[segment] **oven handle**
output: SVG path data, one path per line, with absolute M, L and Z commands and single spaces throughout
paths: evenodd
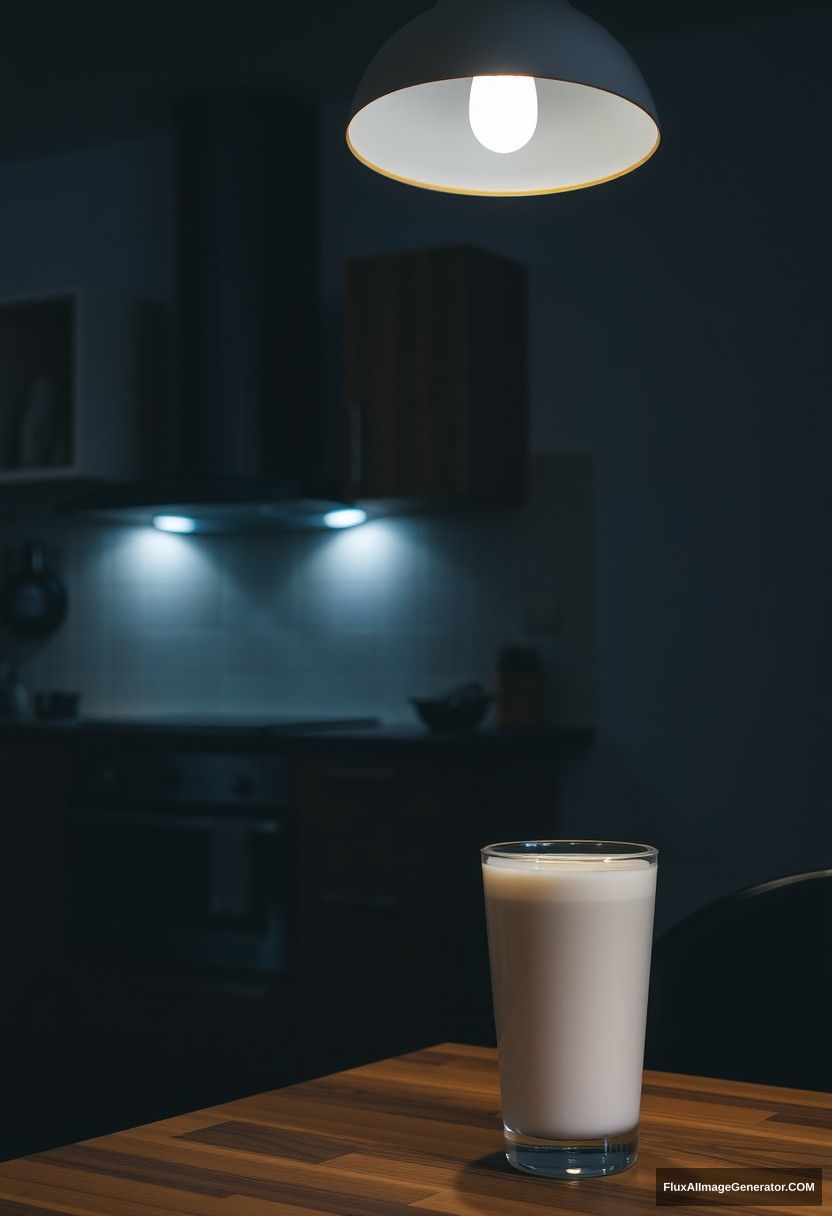
M 206 831 L 214 831 L 224 826 L 236 831 L 273 836 L 282 833 L 282 822 L 272 819 L 252 819 L 222 818 L 203 815 L 173 814 L 145 814 L 134 812 L 116 812 L 69 809 L 66 813 L 67 818 L 82 823 L 128 823 L 149 826 Z

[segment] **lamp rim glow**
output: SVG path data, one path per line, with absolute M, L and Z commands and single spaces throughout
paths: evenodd
M 346 128 L 345 138 L 348 149 L 361 164 L 382 176 L 405 185 L 436 192 L 479 197 L 531 197 L 567 193 L 608 183 L 630 174 L 648 162 L 658 150 L 662 139 L 661 125 L 657 117 L 647 106 L 615 90 L 562 76 L 528 74 L 538 88 L 538 82 L 548 82 L 568 85 L 614 98 L 640 112 L 652 123 L 655 129 L 655 140 L 647 152 L 633 162 L 608 174 L 588 180 L 529 189 L 481 189 L 473 187 L 439 184 L 395 172 L 375 162 L 358 150 L 352 137 L 353 123 L 373 104 L 411 89 L 449 82 L 473 81 L 474 76 L 470 74 L 444 76 L 380 93 L 365 100 L 351 116 Z M 513 74 L 503 71 L 477 71 L 476 76 L 503 76 Z M 519 76 L 526 73 L 512 73 Z
M 333 509 L 325 513 L 323 520 L 325 526 L 331 529 L 342 529 L 356 527 L 367 521 L 367 513 L 363 509 L 354 507 L 343 507 Z
M 178 534 L 191 534 L 197 531 L 197 522 L 193 517 L 177 514 L 160 513 L 154 516 L 152 521 L 153 527 L 162 532 Z

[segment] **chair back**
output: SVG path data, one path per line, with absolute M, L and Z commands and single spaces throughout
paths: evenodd
M 827 1091 L 832 1090 L 832 869 L 778 879 L 719 900 L 691 914 L 657 941 L 654 950 L 645 1062 L 648 1068 Z

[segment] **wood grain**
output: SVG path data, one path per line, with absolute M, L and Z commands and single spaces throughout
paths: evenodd
M 0 1216 L 396 1216 L 432 1213 L 461 1216 L 623 1216 L 654 1211 L 655 1168 L 662 1166 L 775 1165 L 832 1167 L 832 1096 L 816 1093 L 658 1073 L 645 1073 L 640 1160 L 632 1171 L 606 1179 L 559 1184 L 511 1172 L 503 1158 L 495 1052 L 488 1049 L 447 1044 L 297 1085 L 0 1165 Z M 745 1213 L 802 1212 L 802 1208 L 745 1208 Z M 832 1210 L 831 1194 L 822 1210 Z
M 348 454 L 348 498 L 405 498 L 496 506 L 520 505 L 525 499 L 528 457 L 527 309 L 525 268 L 492 252 L 461 246 L 348 259 L 345 278 L 345 444 Z

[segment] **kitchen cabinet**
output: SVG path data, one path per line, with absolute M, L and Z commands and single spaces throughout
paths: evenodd
M 300 1012 L 306 1073 L 368 1061 L 384 1051 L 398 1053 L 456 1036 L 468 1041 L 491 1042 L 493 1029 L 479 849 L 495 839 L 557 835 L 556 767 L 550 762 L 501 759 L 485 751 L 475 763 L 461 755 L 402 760 L 302 759 L 297 766 L 296 797 L 299 849 Z
M 0 737 L 0 947 L 3 963 L 3 982 L 0 1003 L 0 1089 L 3 1095 L 3 1116 L 0 1120 L 0 1157 L 22 1154 L 72 1136 L 87 1125 L 61 1113 L 61 1095 L 65 1085 L 73 1094 L 87 1086 L 87 1070 L 67 1071 L 64 1059 L 55 1059 L 38 1030 L 45 1020 L 55 1021 L 66 1007 L 66 991 L 57 979 L 63 943 L 64 879 L 60 839 L 60 812 L 65 771 L 63 748 L 34 749 Z M 74 1099 L 73 1108 L 83 1104 Z
M 39 992 L 44 976 L 52 972 L 61 949 L 59 928 L 63 910 L 63 872 L 59 831 L 62 782 L 65 768 L 60 750 L 45 756 L 23 747 L 5 746 L 0 740 L 0 830 L 3 839 L 0 849 L 0 923 L 4 979 L 0 1013 L 0 1039 L 5 1042 L 28 1029 L 31 1018 L 31 995 L 36 986 Z
M 32 725 L 0 728 L 0 805 L 4 837 L 0 860 L 0 918 L 6 979 L 0 1010 L 0 1072 L 14 1133 L 6 1148 L 19 1153 L 185 1109 L 454 1037 L 488 1043 L 493 1032 L 479 849 L 493 840 L 558 834 L 558 772 L 568 741 L 550 731 L 441 738 L 406 729 L 286 736 L 156 728 L 78 729 Z M 72 825 L 82 811 L 91 833 L 106 814 L 129 819 L 159 792 L 158 813 L 168 823 L 186 810 L 249 818 L 266 802 L 279 809 L 287 862 L 276 889 L 285 893 L 287 964 L 277 975 L 260 974 L 242 964 L 208 968 L 195 954 L 174 964 L 136 959 L 128 948 L 131 923 L 106 957 L 83 949 L 73 934 Z M 145 915 L 155 915 L 174 932 L 159 886 L 150 883 Z M 183 891 L 198 878 L 198 852 L 181 858 Z M 139 854 L 125 846 L 123 864 L 145 869 Z M 104 884 L 99 903 L 105 920 L 113 908 Z
M 196 956 L 168 965 L 137 960 L 130 948 L 140 927 L 158 922 L 172 939 L 184 933 L 144 849 L 107 850 L 113 825 L 135 823 L 142 796 L 155 793 L 154 781 L 177 773 L 158 752 L 106 744 L 101 748 L 80 728 L 30 725 L 0 729 L 0 941 L 4 963 L 3 999 L 0 1003 L 0 1077 L 10 1129 L 0 1126 L 0 1153 L 30 1151 L 47 1143 L 99 1134 L 117 1124 L 157 1118 L 190 1104 L 207 1105 L 243 1092 L 291 1081 L 294 991 L 285 975 L 262 975 L 243 968 L 206 968 Z M 162 846 L 181 867 L 177 876 L 184 892 L 201 891 L 208 867 L 199 868 L 199 846 L 185 854 L 173 847 L 169 830 Z M 79 902 L 112 929 L 112 950 L 89 949 L 77 929 Z M 227 800 L 226 769 L 208 756 L 205 797 Z M 110 818 L 104 812 L 106 793 L 129 761 L 136 796 L 110 797 Z M 72 837 L 81 818 L 93 865 L 80 868 Z M 179 809 L 169 799 L 159 806 L 159 820 L 169 827 Z M 229 832 L 223 842 L 240 861 L 244 855 Z M 255 800 L 254 790 L 239 808 L 238 819 L 255 814 L 246 803 Z M 217 907 L 216 919 L 228 926 L 228 908 Z
M 441 897 L 435 886 L 389 880 L 356 880 L 336 877 L 328 879 L 307 879 L 303 899 L 303 1038 L 300 1045 L 306 1074 L 321 1072 L 338 1060 L 365 1061 L 387 1051 L 398 1053 L 410 1045 L 434 1041 L 439 1034 L 441 994 L 437 962 L 441 952 Z
M 441 895 L 430 855 L 435 846 L 438 806 L 433 772 L 423 766 L 378 756 L 353 761 L 340 757 L 300 762 L 297 770 L 296 801 L 299 843 L 300 1000 L 305 1034 L 302 1046 L 307 1073 L 333 1068 L 337 1061 L 370 1059 L 379 1050 L 397 1052 L 408 1044 L 436 1039 L 440 1024 Z
M 161 305 L 85 288 L 0 300 L 0 488 L 73 485 L 109 479 L 123 479 L 149 471 L 157 457 L 146 445 L 160 446 L 158 430 L 151 425 L 152 418 L 161 418 L 166 396 L 165 313 Z
M 526 274 L 522 265 L 478 248 L 460 247 L 365 257 L 347 262 L 345 305 L 345 428 L 348 457 L 347 497 L 358 500 L 396 500 L 464 506 L 509 506 L 521 503 L 525 495 L 528 452 Z

